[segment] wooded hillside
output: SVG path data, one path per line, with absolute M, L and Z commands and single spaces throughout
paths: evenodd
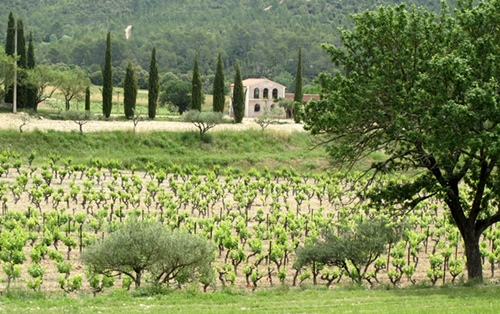
M 382 4 L 396 4 L 402 1 L 380 0 L 361 1 L 347 0 L 194 0 L 187 1 L 135 0 L 99 1 L 95 0 L 10 0 L 0 2 L 0 40 L 4 42 L 9 10 L 24 21 L 25 33 L 33 32 L 37 63 L 63 63 L 81 66 L 92 76 L 98 79 L 105 49 L 106 32 L 111 30 L 113 43 L 113 66 L 124 70 L 128 58 L 143 69 L 147 69 L 152 48 L 156 45 L 159 73 L 171 72 L 179 76 L 191 72 L 195 55 L 198 51 L 201 71 L 209 83 L 215 71 L 218 51 L 221 52 L 229 78 L 237 59 L 241 62 L 243 77 L 266 77 L 276 80 L 292 89 L 298 47 L 302 45 L 305 83 L 311 82 L 321 71 L 329 70 L 331 63 L 320 47 L 321 42 L 335 43 L 338 33 L 338 27 L 350 27 L 349 14 L 375 8 Z M 408 5 L 413 4 L 439 10 L 440 0 L 407 0 Z M 125 38 L 125 29 L 132 24 L 130 39 Z

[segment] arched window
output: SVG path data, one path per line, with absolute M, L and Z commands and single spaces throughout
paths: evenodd
M 255 88 L 254 91 L 254 99 L 259 99 L 259 92 L 260 92 L 258 88 Z
M 254 112 L 259 112 L 260 110 L 260 104 L 255 104 L 254 108 Z
M 266 87 L 263 91 L 263 97 L 264 99 L 268 99 L 269 97 L 268 93 L 269 93 L 268 89 Z
M 273 99 L 278 99 L 278 91 L 275 87 L 272 91 L 272 95 Z

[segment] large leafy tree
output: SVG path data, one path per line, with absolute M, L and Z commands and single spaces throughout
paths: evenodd
M 245 107 L 245 94 L 240 68 L 239 61 L 236 66 L 236 69 L 234 83 L 232 99 L 232 106 L 234 117 L 235 123 L 241 123 L 243 119 L 244 115 Z
M 225 103 L 225 82 L 223 66 L 221 55 L 219 52 L 218 58 L 215 76 L 213 86 L 213 112 L 223 112 Z
M 137 95 L 138 87 L 134 69 L 131 62 L 129 61 L 126 69 L 126 73 L 124 81 L 124 112 L 127 119 L 131 119 L 134 115 L 136 104 Z
M 112 107 L 113 87 L 112 66 L 111 61 L 112 63 L 111 42 L 111 35 L 108 31 L 106 42 L 105 59 L 104 67 L 102 69 L 103 82 L 102 95 L 102 104 L 103 114 L 105 118 L 109 118 L 111 113 Z
M 59 83 L 58 81 L 59 90 L 63 95 L 65 99 L 65 109 L 66 111 L 70 110 L 70 102 L 74 99 L 83 99 L 86 89 L 90 84 L 90 80 L 82 69 L 78 68 L 69 69 L 59 72 Z
M 32 69 L 27 70 L 25 79 L 23 83 L 30 87 L 34 89 L 29 91 L 35 94 L 33 95 L 30 94 L 30 100 L 31 108 L 36 112 L 39 104 L 45 101 L 53 95 L 60 86 L 63 81 L 61 78 L 61 73 L 57 70 L 53 69 L 52 66 L 46 65 L 39 65 Z
M 202 101 L 202 84 L 200 75 L 199 70 L 198 55 L 196 55 L 193 70 L 192 84 L 191 97 L 191 109 L 201 111 Z
M 372 200 L 385 206 L 396 205 L 403 209 L 410 208 L 421 201 L 433 197 L 443 201 L 450 217 L 458 228 L 464 241 L 469 279 L 479 280 L 483 278 L 479 240 L 482 233 L 489 227 L 500 220 L 500 174 L 498 169 L 500 157 L 500 33 L 497 28 L 500 17 L 500 0 L 490 0 L 473 5 L 473 1 L 458 1 L 458 8 L 452 13 L 444 6 L 439 16 L 414 7 L 408 9 L 404 6 L 384 7 L 375 12 L 367 12 L 354 16 L 354 28 L 350 31 L 343 31 L 340 39 L 342 46 L 323 45 L 339 71 L 334 75 L 321 75 L 319 79 L 323 90 L 323 100 L 306 105 L 304 114 L 305 128 L 314 134 L 322 136 L 330 154 L 335 160 L 352 164 L 373 151 L 384 151 L 388 158 L 371 166 L 375 171 L 400 173 L 414 167 L 421 170 L 412 180 L 386 185 L 374 191 Z
M 148 115 L 150 119 L 155 119 L 157 109 L 159 92 L 159 78 L 158 69 L 156 63 L 156 48 L 152 48 L 151 58 L 149 71 L 148 86 Z
M 162 93 L 160 96 L 160 103 L 164 104 L 169 103 L 177 107 L 178 111 L 181 116 L 185 111 L 189 110 L 190 98 L 191 87 L 190 83 L 180 80 L 171 80 L 166 84 Z

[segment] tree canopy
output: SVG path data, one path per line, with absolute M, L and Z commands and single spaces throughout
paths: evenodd
M 465 246 L 469 279 L 482 280 L 482 271 L 479 247 L 479 236 L 490 226 L 500 220 L 500 212 L 497 204 L 500 199 L 498 164 L 500 159 L 500 33 L 497 28 L 500 17 L 500 0 L 475 3 L 471 1 L 458 1 L 458 8 L 452 12 L 444 5 L 439 15 L 413 6 L 382 7 L 377 11 L 369 11 L 353 16 L 354 29 L 342 32 L 341 45 L 322 45 L 338 70 L 334 75 L 322 74 L 319 78 L 322 88 L 322 100 L 306 105 L 304 114 L 305 128 L 322 139 L 333 159 L 350 165 L 376 151 L 383 151 L 387 156 L 384 161 L 372 163 L 372 168 L 376 173 L 387 172 L 401 173 L 413 168 L 422 170 L 412 179 L 386 185 L 372 194 L 373 200 L 385 206 L 395 205 L 410 209 L 421 201 L 432 197 L 442 200 L 461 233 Z

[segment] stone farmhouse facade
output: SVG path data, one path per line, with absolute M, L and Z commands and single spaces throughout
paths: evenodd
M 282 99 L 285 98 L 285 91 L 286 87 L 278 83 L 272 81 L 266 78 L 250 78 L 242 81 L 245 92 L 245 117 L 252 118 L 260 116 L 266 109 L 270 109 L 278 105 L 278 99 Z M 229 114 L 233 115 L 232 99 L 234 84 L 231 84 L 230 89 L 230 95 Z

